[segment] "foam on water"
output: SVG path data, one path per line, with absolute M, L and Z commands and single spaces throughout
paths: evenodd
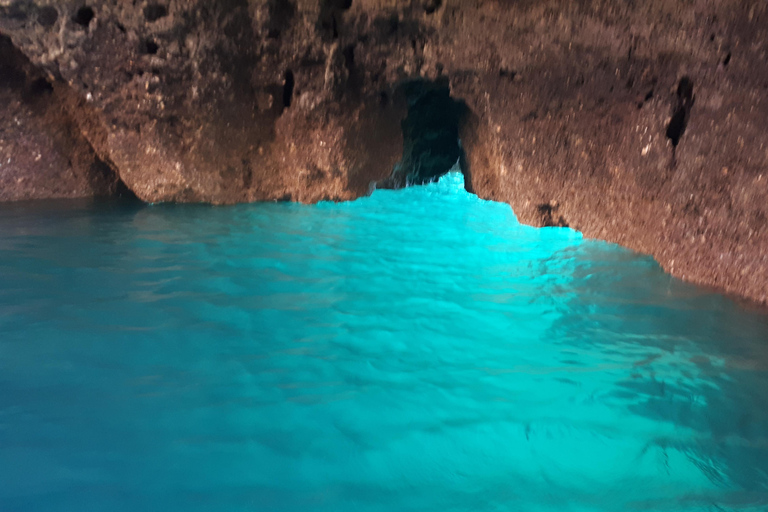
M 765 316 L 665 275 L 651 259 L 561 228 L 534 229 L 519 224 L 509 206 L 483 201 L 464 191 L 460 173 L 452 173 L 433 185 L 381 192 L 349 204 L 264 204 L 219 208 L 200 206 L 7 206 L 0 210 L 0 511 L 69 511 L 467 511 L 768 510 L 768 323 Z

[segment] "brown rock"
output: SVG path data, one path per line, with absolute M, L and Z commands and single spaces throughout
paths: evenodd
M 219 203 L 260 200 L 346 200 L 368 193 L 371 184 L 387 178 L 400 157 L 410 169 L 427 154 L 408 133 L 421 130 L 418 120 L 407 121 L 405 147 L 400 122 L 418 110 L 402 90 L 407 83 L 448 81 L 452 98 L 466 107 L 458 120 L 468 186 L 482 197 L 511 203 L 521 221 L 536 225 L 568 225 L 590 236 L 611 240 L 652 255 L 674 275 L 768 303 L 768 175 L 768 6 L 759 1 L 705 0 L 692 5 L 656 0 L 620 2 L 474 0 L 393 2 L 386 0 L 179 0 L 131 2 L 96 0 L 89 3 L 31 0 L 0 8 L 0 27 L 35 65 L 71 88 L 78 98 L 66 98 L 66 110 L 102 160 L 116 167 L 123 181 L 145 201 L 201 201 Z
M 117 190 L 118 180 L 111 168 L 99 160 L 63 107 L 61 97 L 66 91 L 54 86 L 45 76 L 37 72 L 29 63 L 11 44 L 7 38 L 0 36 L 0 201 L 11 201 L 28 199 L 89 197 L 97 195 L 111 195 Z

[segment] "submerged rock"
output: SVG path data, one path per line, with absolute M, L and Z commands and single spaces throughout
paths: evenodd
M 522 221 L 536 225 L 563 225 L 652 254 L 674 275 L 768 303 L 768 109 L 765 99 L 768 88 L 768 6 L 763 2 L 709 0 L 688 5 L 652 0 L 632 2 L 524 1 L 246 0 L 179 0 L 62 2 L 54 0 L 0 2 L 0 29 L 52 84 L 76 129 L 72 129 L 144 201 L 196 201 L 223 203 L 263 200 L 348 200 L 368 193 L 371 183 L 383 181 L 397 187 L 418 174 L 416 162 L 426 169 L 423 181 L 439 174 L 459 148 L 468 188 L 485 198 L 509 202 Z M 462 105 L 462 115 L 446 115 L 454 124 L 435 131 L 427 120 L 410 117 L 406 83 L 447 83 L 452 100 Z M 443 140 L 457 132 L 462 144 L 428 144 L 412 137 L 415 132 Z M 4 199 L 19 196 L 11 182 L 3 181 Z M 410 105 L 410 115 L 431 110 Z M 391 174 L 400 158 L 400 177 Z

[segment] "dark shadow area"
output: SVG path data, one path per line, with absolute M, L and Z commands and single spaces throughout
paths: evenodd
M 28 83 L 28 84 L 22 92 L 21 96 L 24 102 L 28 104 L 34 104 L 36 100 L 52 94 L 54 90 L 53 85 L 48 80 L 43 77 L 39 77 Z
M 46 108 L 45 104 L 39 105 L 37 100 L 50 96 L 54 90 L 52 83 L 39 71 L 32 66 L 23 54 L 14 47 L 10 39 L 0 34 L 0 89 L 17 94 L 26 105 Z
M 13 90 L 19 90 L 23 88 L 27 80 L 27 76 L 20 56 L 13 46 L 11 40 L 7 37 L 0 35 L 0 88 L 5 88 Z
M 148 22 L 154 22 L 158 20 L 167 16 L 168 14 L 167 8 L 163 5 L 155 3 L 151 3 L 146 6 L 143 11 L 145 18 Z
M 150 39 L 146 39 L 141 42 L 139 46 L 139 53 L 143 55 L 156 55 L 159 50 L 159 46 L 154 40 Z
M 687 77 L 683 77 L 679 82 L 676 94 L 676 99 L 672 117 L 667 127 L 666 135 L 671 141 L 674 147 L 677 147 L 687 127 L 691 109 L 694 103 L 693 86 L 693 82 Z
M 426 13 L 430 15 L 434 13 L 440 8 L 442 4 L 442 0 L 423 0 L 423 7 Z
M 123 179 L 118 179 L 114 186 L 113 197 L 118 199 L 126 204 L 134 203 L 139 204 L 146 204 L 121 180 Z
M 83 6 L 78 9 L 72 17 L 72 21 L 78 25 L 87 28 L 90 24 L 95 15 L 95 14 L 92 8 L 87 6 Z
M 8 37 L 0 35 L 0 133 L 18 133 L 22 143 L 11 141 L 9 156 L 21 163 L 12 180 L 3 177 L 0 197 L 13 199 L 35 197 L 35 189 L 57 194 L 62 190 L 78 188 L 101 200 L 114 200 L 140 201 L 120 178 L 115 167 L 98 158 L 89 142 L 84 138 L 70 114 L 59 103 L 69 92 L 66 85 L 51 78 L 29 62 L 28 58 L 17 49 Z M 38 159 L 48 163 L 44 165 L 36 165 L 37 160 L 25 159 L 29 153 L 38 153 Z M 27 136 L 31 131 L 25 132 L 25 126 L 33 127 L 39 138 Z
M 391 177 L 379 186 L 383 188 L 399 188 L 411 185 L 419 185 L 435 181 L 448 172 L 457 162 L 465 171 L 464 154 L 459 137 L 459 129 L 466 116 L 467 108 L 464 102 L 451 98 L 448 80 L 430 82 L 421 80 L 413 81 L 403 84 L 399 92 L 405 95 L 408 106 L 408 113 L 402 124 L 404 143 L 404 151 L 402 159 L 396 166 Z
M 320 5 L 320 11 L 317 23 L 317 29 L 323 39 L 327 41 L 338 39 L 341 29 L 343 12 L 349 9 L 352 4 L 352 0 L 321 0 Z
M 107 200 L 115 200 L 133 202 L 142 202 L 136 195 L 122 180 L 116 170 L 111 166 L 97 157 L 88 170 L 87 175 L 87 179 L 91 183 L 94 190 L 103 190 L 104 193 L 94 195 L 94 199 Z
M 291 70 L 287 70 L 284 75 L 282 98 L 282 104 L 284 108 L 288 108 L 291 106 L 295 85 L 295 80 L 293 72 Z
M 541 218 L 542 227 L 569 227 L 568 223 L 563 216 L 558 213 L 559 205 L 557 201 L 551 201 L 548 203 L 542 203 L 537 206 L 537 210 Z
M 268 37 L 274 39 L 279 38 L 283 32 L 289 28 L 293 18 L 296 14 L 296 6 L 288 0 L 270 0 L 268 3 L 268 12 L 269 16 L 267 24 Z
M 666 130 L 666 136 L 672 143 L 672 155 L 670 163 L 670 168 L 675 169 L 677 162 L 677 158 L 676 151 L 682 137 L 685 132 L 690 118 L 690 114 L 695 101 L 693 83 L 689 77 L 684 76 L 679 81 L 673 106 L 673 111 L 671 119 Z
M 39 24 L 45 28 L 50 28 L 54 26 L 58 20 L 59 14 L 57 9 L 53 6 L 43 6 L 38 12 L 37 20 Z

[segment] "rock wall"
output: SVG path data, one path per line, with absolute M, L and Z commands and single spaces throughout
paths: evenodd
M 200 201 L 216 203 L 286 199 L 310 202 L 322 199 L 346 200 L 368 193 L 370 177 L 385 178 L 403 151 L 399 122 L 405 105 L 398 106 L 391 95 L 398 78 L 390 73 L 371 80 L 369 70 L 381 73 L 391 58 L 386 37 L 370 43 L 380 53 L 365 62 L 356 56 L 353 40 L 379 37 L 364 24 L 342 41 L 337 32 L 347 30 L 344 1 L 307 2 L 226 0 L 116 1 L 14 1 L 0 13 L 0 28 L 34 63 L 72 88 L 85 104 L 82 131 L 101 158 L 113 165 L 126 185 L 145 201 Z
M 373 182 L 404 183 L 391 177 L 396 163 L 425 155 L 407 134 L 423 125 L 411 119 L 401 126 L 414 102 L 408 84 L 449 83 L 452 98 L 464 107 L 458 123 L 469 185 L 479 196 L 509 202 L 522 221 L 535 225 L 570 225 L 589 236 L 610 240 L 652 255 L 672 274 L 766 303 L 768 299 L 768 106 L 768 6 L 761 0 L 636 0 L 629 2 L 596 0 L 217 0 L 0 0 L 0 30 L 61 92 L 60 104 L 94 152 L 143 200 L 226 203 L 263 200 L 348 200 L 368 193 Z
M 687 2 L 603 2 L 484 4 L 485 17 L 461 17 L 450 46 L 443 42 L 441 50 L 469 61 L 480 58 L 474 49 L 483 48 L 489 60 L 485 72 L 454 77 L 454 94 L 466 99 L 474 115 L 463 134 L 474 191 L 483 197 L 509 202 L 522 221 L 535 225 L 569 225 L 590 237 L 609 240 L 654 256 L 666 270 L 679 277 L 763 302 L 768 302 L 768 56 L 768 13 L 764 2 L 697 1 Z M 482 37 L 485 48 L 478 42 L 477 33 L 496 35 Z
M 66 89 L 53 84 L 16 49 L 7 38 L 0 36 L 0 201 L 54 198 L 69 198 L 113 195 L 120 191 L 118 178 L 112 169 L 97 157 L 92 148 L 84 138 L 65 108 Z

